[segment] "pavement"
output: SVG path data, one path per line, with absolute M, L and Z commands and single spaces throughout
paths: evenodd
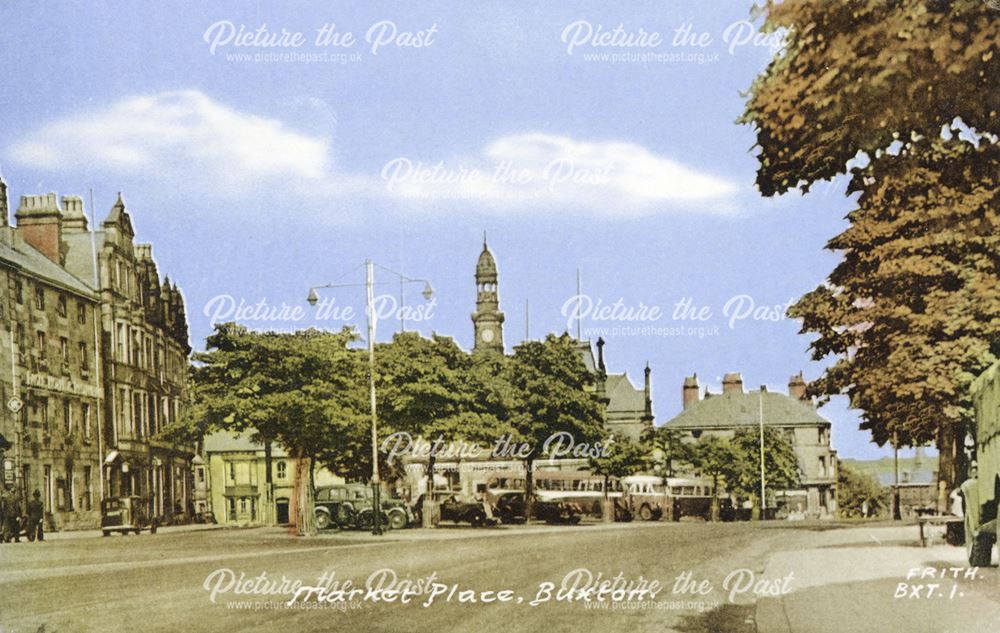
M 54 532 L 48 532 L 44 534 L 45 540 L 56 541 L 70 539 L 84 539 L 98 537 L 102 537 L 104 533 L 99 529 L 93 530 L 77 530 Z M 158 527 L 158 533 L 166 533 L 168 534 L 194 532 L 219 529 L 238 529 L 216 524 L 185 524 L 187 525 L 165 526 Z
M 768 559 L 764 575 L 770 577 L 785 577 L 792 573 L 791 591 L 785 595 L 765 597 L 757 602 L 756 614 L 757 630 L 762 633 L 806 633 L 848 630 L 853 633 L 881 633 L 889 629 L 917 633 L 974 633 L 1000 630 L 1000 594 L 997 568 L 968 568 L 964 548 L 949 546 L 939 538 L 929 547 L 919 547 L 916 526 L 889 527 L 862 527 L 855 529 L 820 532 L 810 546 L 774 552 Z

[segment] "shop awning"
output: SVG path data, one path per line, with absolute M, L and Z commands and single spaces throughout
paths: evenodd
M 108 454 L 105 459 L 105 464 L 112 464 L 120 457 L 120 453 L 116 450 L 111 450 Z

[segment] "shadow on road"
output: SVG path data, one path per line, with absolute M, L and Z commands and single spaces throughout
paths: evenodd
M 678 633 L 756 633 L 756 625 L 753 618 L 754 610 L 754 605 L 744 605 L 725 604 L 707 612 L 694 615 L 681 615 L 681 621 L 674 625 Z

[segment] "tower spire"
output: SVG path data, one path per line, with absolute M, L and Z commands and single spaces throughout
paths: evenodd
M 504 349 L 502 325 L 504 321 L 504 315 L 499 309 L 498 286 L 498 274 L 495 260 L 486 243 L 486 236 L 484 231 L 484 245 L 476 266 L 475 279 L 477 289 L 476 310 L 472 315 L 475 339 L 473 347 L 474 352 L 486 349 L 503 353 Z

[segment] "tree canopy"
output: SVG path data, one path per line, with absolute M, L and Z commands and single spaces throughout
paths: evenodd
M 756 427 L 745 427 L 737 430 L 729 442 L 734 457 L 733 470 L 726 483 L 730 491 L 751 498 L 756 506 L 758 502 L 761 487 L 760 448 L 760 430 Z M 790 489 L 798 486 L 801 478 L 800 468 L 797 456 L 789 440 L 776 428 L 764 426 L 764 459 L 765 489 L 769 491 Z
M 937 136 L 942 126 L 959 117 L 970 127 L 983 131 L 997 131 L 1000 92 L 995 89 L 996 77 L 1000 76 L 1000 58 L 996 54 L 996 43 L 1000 38 L 1000 12 L 989 2 L 978 0 L 933 0 L 821 2 L 810 0 L 766 1 L 762 31 L 784 31 L 786 45 L 751 86 L 742 122 L 754 124 L 759 151 L 758 188 L 767 196 L 844 174 L 849 160 L 862 151 L 873 156 L 898 139 L 909 140 L 912 134 L 928 137 Z

